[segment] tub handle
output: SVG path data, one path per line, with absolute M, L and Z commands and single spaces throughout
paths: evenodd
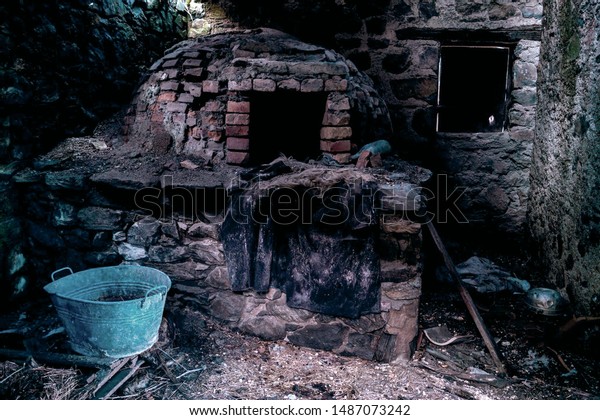
M 164 285 L 160 285 L 151 288 L 147 291 L 143 300 L 142 299 L 141 307 L 144 308 L 147 298 L 152 295 L 157 294 L 166 294 L 167 290 L 168 290 L 166 286 Z
M 73 270 L 69 267 L 64 267 L 62 268 L 57 270 L 52 273 L 51 272 L 51 277 L 52 281 L 56 281 L 58 279 L 54 277 L 57 275 L 56 274 L 61 272 L 64 271 L 69 271 L 69 275 L 70 275 L 74 274 Z M 64 276 L 60 276 L 60 278 L 65 277 L 66 277 L 66 275 Z

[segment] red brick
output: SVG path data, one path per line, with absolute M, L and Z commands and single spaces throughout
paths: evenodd
M 270 79 L 254 79 L 253 82 L 253 89 L 254 91 L 265 92 L 274 92 L 276 89 L 276 82 Z
M 351 127 L 346 126 L 342 127 L 323 127 L 321 130 L 321 139 L 326 140 L 342 140 L 351 138 L 352 134 L 352 130 Z
M 250 159 L 250 155 L 248 152 L 244 152 L 228 151 L 227 154 L 226 158 L 226 162 L 229 164 L 236 165 L 243 165 L 248 163 Z
M 218 93 L 219 91 L 219 85 L 218 81 L 214 80 L 204 80 L 202 83 L 202 88 L 203 92 L 208 93 Z
M 350 114 L 344 110 L 339 112 L 325 112 L 322 123 L 325 126 L 346 126 L 350 125 Z
M 245 80 L 238 81 L 230 80 L 228 83 L 228 89 L 231 91 L 251 91 L 252 89 L 252 80 L 250 79 L 243 79 Z
M 226 129 L 226 134 L 227 136 L 236 137 L 241 137 L 248 136 L 249 134 L 249 126 L 245 126 L 241 125 L 239 126 L 227 126 Z
M 324 90 L 329 92 L 334 91 L 347 91 L 348 85 L 348 81 L 345 79 L 338 80 L 334 79 L 329 79 L 325 81 L 325 83 Z
M 224 105 L 220 102 L 215 100 L 210 100 L 212 101 L 207 101 L 202 109 L 203 112 L 221 112 L 225 109 Z
M 162 91 L 177 91 L 179 87 L 179 83 L 175 81 L 167 81 L 161 83 L 160 87 Z
M 292 79 L 287 79 L 289 80 L 285 80 L 278 82 L 277 87 L 277 88 L 281 90 L 300 91 L 300 83 L 298 80 Z
M 221 142 L 223 139 L 223 135 L 222 130 L 208 130 L 206 133 L 206 138 L 214 142 Z
M 188 111 L 187 117 L 185 121 L 186 125 L 187 125 L 190 127 L 192 127 L 198 124 L 198 112 L 194 111 Z
M 169 53 L 164 56 L 163 57 L 164 60 L 169 60 L 177 58 L 179 58 L 182 52 L 181 49 L 176 49 L 176 50 Z
M 183 63 L 183 67 L 192 67 L 197 68 L 201 66 L 202 62 L 201 60 L 195 59 L 186 59 Z
M 324 83 L 322 79 L 307 79 L 302 81 L 301 86 L 301 92 L 319 92 L 323 91 Z
M 164 114 L 161 112 L 156 110 L 152 112 L 151 117 L 151 121 L 154 122 L 160 122 L 164 121 Z
M 201 79 L 204 72 L 204 68 L 199 68 L 193 67 L 195 68 L 187 68 L 184 72 L 184 76 L 188 79 Z
M 248 151 L 249 149 L 250 143 L 248 138 L 238 137 L 228 137 L 227 140 L 227 150 Z
M 326 109 L 332 111 L 345 111 L 350 110 L 350 102 L 348 98 L 344 96 L 345 97 L 328 99 Z
M 167 69 L 163 71 L 160 77 L 160 80 L 176 79 L 179 73 L 180 72 L 176 69 L 172 68 L 173 69 Z
M 191 103 L 194 101 L 194 97 L 190 94 L 186 93 L 181 93 L 179 96 L 178 101 L 184 103 Z
M 185 103 L 175 102 L 171 102 L 167 104 L 167 108 L 166 108 L 168 112 L 181 112 L 183 113 L 187 111 L 187 106 L 189 105 Z
M 176 59 L 172 60 L 169 60 L 164 62 L 162 65 L 163 68 L 167 68 L 176 67 L 178 62 L 178 60 Z
M 168 92 L 161 92 L 158 97 L 157 100 L 157 102 L 171 102 L 175 101 L 176 97 L 176 93 L 171 91 L 166 91 Z
M 225 121 L 227 125 L 249 125 L 250 121 L 249 114 L 229 113 L 225 115 L 227 116 Z
M 227 104 L 227 112 L 230 113 L 250 113 L 250 102 L 246 101 L 237 102 L 233 101 L 229 101 Z
M 183 57 L 188 58 L 198 58 L 200 55 L 201 54 L 197 51 L 190 51 L 183 54 Z
M 183 90 L 189 93 L 193 96 L 196 97 L 200 97 L 202 93 L 202 87 L 200 84 L 190 83 L 184 83 L 183 88 Z
M 351 149 L 351 140 L 339 140 L 337 141 L 321 141 L 320 146 L 321 151 L 326 152 L 336 153 L 343 152 L 349 152 Z

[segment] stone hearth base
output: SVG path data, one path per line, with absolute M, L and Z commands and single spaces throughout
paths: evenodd
M 79 140 L 69 162 L 55 166 L 56 159 L 44 158 L 35 164 L 38 169 L 27 169 L 14 176 L 22 199 L 29 203 L 22 222 L 28 237 L 31 273 L 42 274 L 42 283 L 48 282 L 50 272 L 67 265 L 77 271 L 92 267 L 122 264 L 139 264 L 155 267 L 168 274 L 174 282 L 169 298 L 206 312 L 233 329 L 269 340 L 285 340 L 297 345 L 332 351 L 339 354 L 389 362 L 410 359 L 417 330 L 419 299 L 421 291 L 421 225 L 399 215 L 382 214 L 376 247 L 380 260 L 380 311 L 354 319 L 335 317 L 288 307 L 285 292 L 272 288 L 265 293 L 250 291 L 238 293 L 232 291 L 219 234 L 222 214 L 202 214 L 202 219 L 190 217 L 183 206 L 177 211 L 177 197 L 170 195 L 176 191 L 178 180 L 196 193 L 213 193 L 220 182 L 217 173 L 198 169 L 170 173 L 172 184 L 166 184 L 163 177 L 148 169 L 146 157 L 114 156 L 107 150 L 96 151 L 88 140 Z M 153 218 L 135 204 L 144 188 L 146 192 L 156 192 L 170 217 Z M 211 186 L 190 188 L 192 171 L 196 180 L 210 180 Z M 151 166 L 161 168 L 172 164 L 152 158 Z M 392 188 L 406 189 L 411 185 L 401 183 Z

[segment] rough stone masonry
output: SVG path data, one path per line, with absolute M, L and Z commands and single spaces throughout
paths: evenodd
M 422 240 L 421 225 L 407 216 L 420 208 L 418 185 L 430 176 L 429 171 L 407 166 L 406 178 L 394 179 L 367 169 L 358 171 L 352 167 L 333 168 L 322 165 L 291 164 L 305 169 L 295 173 L 298 177 L 306 170 L 315 176 L 309 185 L 319 185 L 318 179 L 332 179 L 352 183 L 366 178 L 379 182 L 381 213 L 373 228 L 376 251 L 377 305 L 362 315 L 334 316 L 289 306 L 285 288 L 274 283 L 260 292 L 251 289 L 235 292 L 226 261 L 220 231 L 224 214 L 199 203 L 218 189 L 225 189 L 233 173 L 224 170 L 172 168 L 173 156 L 152 157 L 119 153 L 109 149 L 98 151 L 87 140 L 67 141 L 62 152 L 40 159 L 37 170 L 29 169 L 16 174 L 15 181 L 23 195 L 32 204 L 25 211 L 24 222 L 29 239 L 26 254 L 33 259 L 25 261 L 30 269 L 46 278 L 56 267 L 69 266 L 76 271 L 92 267 L 120 264 L 142 264 L 154 267 L 168 274 L 173 280 L 171 305 L 178 303 L 204 311 L 234 329 L 270 340 L 286 340 L 298 345 L 333 351 L 340 354 L 384 361 L 402 361 L 411 356 L 417 330 L 422 267 L 421 246 Z M 194 191 L 198 208 L 206 210 L 187 214 L 180 201 L 185 186 L 187 192 Z M 57 168 L 45 165 L 63 154 L 70 155 L 76 146 L 77 156 L 71 155 L 70 163 Z M 163 208 L 163 214 L 147 215 L 152 199 Z M 140 191 L 145 192 L 147 200 L 139 198 Z
M 533 154 L 530 218 L 531 231 L 538 250 L 539 262 L 546 280 L 564 293 L 574 303 L 579 314 L 600 315 L 600 268 L 599 264 L 600 240 L 598 180 L 600 176 L 598 139 L 600 127 L 600 61 L 599 21 L 600 6 L 597 2 L 545 1 L 546 24 L 542 44 L 538 112 L 537 116 L 536 143 Z

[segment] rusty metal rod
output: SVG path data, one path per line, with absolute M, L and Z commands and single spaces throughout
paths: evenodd
M 494 340 L 486 326 L 468 290 L 465 288 L 453 262 L 444 245 L 435 227 L 431 221 L 426 224 L 434 242 L 441 254 L 445 264 L 457 286 L 460 294 L 471 316 L 474 321 L 479 332 L 497 368 L 499 374 L 506 376 L 507 372 L 499 351 Z

